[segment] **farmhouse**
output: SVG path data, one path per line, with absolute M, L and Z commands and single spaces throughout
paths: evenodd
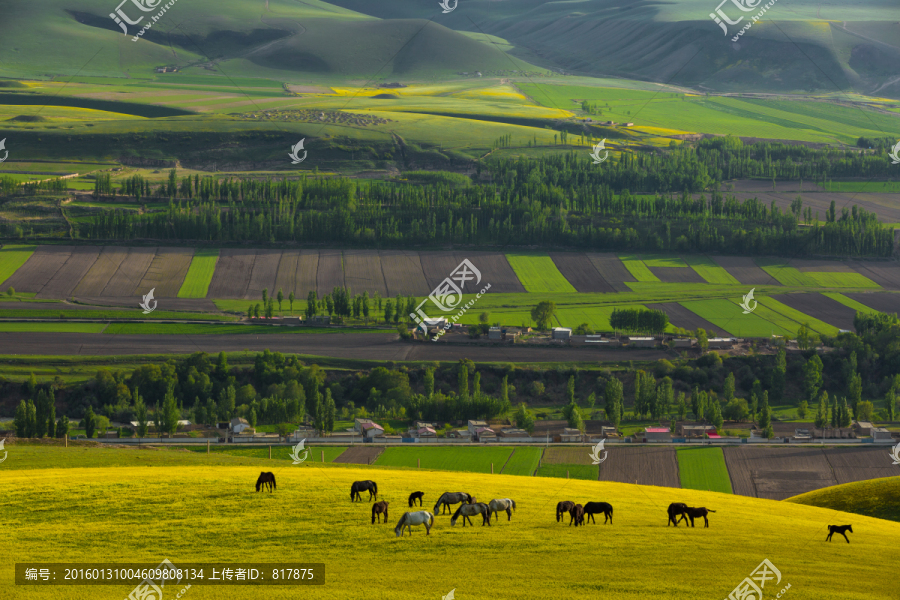
M 369 419 L 364 419 L 356 418 L 354 424 L 354 430 L 361 433 L 363 437 L 369 439 L 382 436 L 384 435 L 384 431 L 383 427 L 375 423 Z
M 708 347 L 711 349 L 732 349 L 734 341 L 732 338 L 712 338 L 708 340 Z
M 182 427 L 192 425 L 191 421 L 187 420 L 178 420 L 177 423 L 178 427 Z M 130 423 L 133 428 L 137 428 L 140 424 L 136 421 L 131 421 Z M 148 427 L 155 427 L 155 421 L 151 420 L 147 422 Z
M 716 430 L 715 426 L 710 424 L 702 425 L 694 425 L 682 424 L 678 426 L 678 433 L 683 437 L 701 437 L 706 434 L 715 432 Z
M 628 342 L 635 347 L 653 347 L 657 344 L 655 338 L 651 337 L 629 337 Z
M 506 441 L 513 442 L 528 442 L 532 441 L 530 434 L 525 430 L 517 428 L 506 428 L 500 430 L 500 437 L 505 443 Z
M 583 435 L 581 431 L 577 429 L 571 428 L 564 428 L 563 431 L 559 437 L 561 442 L 583 442 Z
M 313 428 L 305 426 L 297 428 L 289 437 L 287 441 L 297 443 L 303 440 L 311 437 L 315 437 L 316 432 Z
M 556 327 L 552 329 L 552 339 L 556 339 L 567 340 L 571 338 L 572 334 L 572 330 L 570 328 Z
M 480 428 L 487 428 L 488 426 L 486 422 L 481 420 L 468 420 L 468 424 L 467 427 L 469 435 L 473 436 L 477 436 L 476 431 Z
M 501 340 L 503 336 L 502 331 L 500 327 L 490 327 L 489 332 L 489 340 Z
M 693 338 L 677 338 L 672 340 L 673 347 L 678 348 L 689 348 L 693 346 L 695 341 Z
M 497 441 L 497 436 L 493 429 L 486 427 L 476 428 L 475 434 L 477 441 L 482 442 L 490 442 Z
M 457 439 L 462 439 L 471 441 L 472 439 L 471 433 L 466 429 L 462 430 L 451 430 L 448 434 L 448 438 Z
M 435 424 L 420 421 L 416 421 L 414 425 L 408 429 L 409 437 L 416 438 L 435 438 L 437 437 Z
M 873 440 L 891 440 L 892 438 L 891 432 L 887 429 L 882 427 L 880 428 L 873 428 L 872 435 Z
M 238 434 L 251 427 L 249 423 L 246 419 L 236 417 L 231 420 L 229 426 L 230 431 L 235 434 Z
M 812 440 L 812 436 L 809 430 L 801 428 L 797 428 L 791 441 L 803 442 L 807 442 Z
M 867 422 L 863 422 L 855 421 L 852 426 L 853 430 L 857 432 L 858 435 L 865 436 L 871 436 L 874 429 L 873 423 Z
M 643 436 L 644 441 L 650 442 L 653 441 L 671 441 L 671 435 L 668 427 L 647 427 Z

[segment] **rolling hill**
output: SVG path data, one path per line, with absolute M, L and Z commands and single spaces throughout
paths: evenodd
M 882 519 L 900 521 L 900 476 L 863 481 L 828 487 L 789 498 L 784 501 L 804 505 L 820 507 Z

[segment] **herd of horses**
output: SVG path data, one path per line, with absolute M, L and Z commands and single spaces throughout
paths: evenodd
M 445 492 L 437 499 L 432 512 L 418 511 L 405 512 L 395 528 L 396 536 L 401 537 L 405 528 L 412 536 L 412 526 L 424 525 L 429 536 L 435 517 L 451 512 L 450 526 L 455 526 L 461 516 L 464 528 L 467 524 L 475 526 L 470 517 L 480 515 L 482 519 L 482 526 L 490 526 L 492 517 L 499 518 L 499 512 L 506 512 L 509 522 L 516 507 L 515 501 L 508 498 L 494 499 L 487 503 L 479 502 L 472 495 L 465 492 Z M 584 526 L 589 521 L 596 524 L 595 515 L 604 514 L 604 524 L 613 522 L 613 508 L 608 502 L 587 502 L 583 505 L 568 501 L 560 501 L 557 505 L 555 514 L 557 523 L 564 519 L 564 515 L 568 513 L 570 517 L 569 526 Z M 372 524 L 382 522 L 387 523 L 389 502 L 378 499 L 378 487 L 376 482 L 369 480 L 352 482 L 350 496 L 352 501 L 362 501 L 361 492 L 369 491 L 369 500 L 374 500 L 371 511 Z M 708 515 L 717 511 L 703 507 L 690 507 L 683 503 L 672 503 L 667 507 L 668 523 L 677 527 L 681 521 L 690 522 L 690 526 L 694 527 L 696 519 L 703 518 L 705 528 L 709 527 Z M 270 472 L 261 472 L 256 484 L 256 492 L 266 488 L 273 493 L 276 486 L 274 474 Z M 834 526 L 829 524 L 826 541 L 831 541 L 833 534 L 838 533 L 849 543 L 846 532 L 853 532 L 851 525 Z M 408 505 L 411 509 L 418 503 L 419 508 L 423 506 L 424 491 L 415 491 L 408 496 Z M 461 504 L 454 512 L 451 506 Z

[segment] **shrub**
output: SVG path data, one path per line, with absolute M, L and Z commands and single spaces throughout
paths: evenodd
M 529 394 L 533 397 L 539 397 L 545 393 L 545 387 L 543 383 L 539 381 L 534 381 L 527 385 Z

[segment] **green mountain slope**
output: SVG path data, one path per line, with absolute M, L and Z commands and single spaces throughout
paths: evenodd
M 900 477 L 885 478 L 863 481 L 830 487 L 792 497 L 785 500 L 787 502 L 821 507 L 883 519 L 895 521 L 900 521 Z

